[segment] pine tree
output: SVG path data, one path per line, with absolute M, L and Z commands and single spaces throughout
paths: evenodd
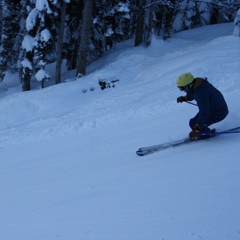
M 20 0 L 9 1 L 11 0 L 2 0 L 0 4 L 1 4 L 1 23 L 0 54 L 0 82 L 4 79 L 7 70 L 14 72 L 18 71 L 17 70 L 17 65 L 19 54 L 19 50 L 21 42 L 20 27 L 20 22 L 21 17 L 19 14 Z
M 50 79 L 50 75 L 45 71 L 45 64 L 55 61 L 56 46 L 57 38 L 57 28 L 56 23 L 59 19 L 57 12 L 57 8 L 59 8 L 57 1 L 51 0 L 36 0 L 35 6 L 31 10 L 28 15 L 26 23 L 26 29 L 27 33 L 24 39 L 25 58 L 22 62 L 23 71 L 23 91 L 30 90 L 30 80 L 33 72 L 36 72 L 35 76 L 37 80 L 41 83 L 41 87 L 44 87 L 44 82 L 49 79 Z M 25 44 L 27 40 L 31 44 Z
M 128 0 L 122 1 L 104 0 L 106 1 L 95 1 L 94 7 L 93 20 L 93 30 L 91 38 L 91 52 L 97 56 L 102 56 L 103 53 L 114 46 L 118 42 L 120 42 L 132 36 L 132 31 L 129 31 L 130 27 L 130 19 L 131 21 L 130 12 L 130 3 Z
M 84 4 L 84 0 L 71 0 L 70 4 L 67 4 L 66 11 L 66 20 L 65 25 L 66 25 L 64 33 L 63 50 L 63 58 L 67 60 L 67 63 L 66 63 L 68 70 L 76 69 L 77 65 L 77 56 L 79 44 L 80 29 L 82 18 L 82 12 Z
M 86 34 L 81 34 L 81 27 L 86 18 L 82 16 L 83 8 L 88 1 L 80 0 L 64 0 L 71 3 L 66 5 L 66 16 L 64 19 L 64 6 L 60 4 L 65 2 L 54 0 L 0 0 L 0 20 L 2 24 L 0 26 L 0 81 L 4 80 L 7 71 L 17 72 L 19 66 L 17 61 L 21 60 L 21 69 L 20 77 L 23 86 L 23 90 L 30 90 L 30 81 L 34 75 L 43 87 L 46 79 L 50 78 L 50 75 L 46 72 L 45 65 L 57 61 L 57 75 L 55 83 L 60 83 L 62 57 L 67 60 L 68 69 L 75 69 L 80 66 L 76 63 L 84 63 L 85 67 L 81 70 L 84 74 L 84 69 L 89 62 L 100 57 L 117 43 L 132 37 L 135 35 L 135 45 L 140 45 L 143 41 L 147 46 L 151 41 L 151 37 L 153 30 L 164 39 L 169 38 L 174 31 L 180 31 L 184 29 L 189 29 L 205 25 L 211 23 L 216 23 L 229 21 L 233 21 L 240 4 L 240 0 L 211 0 L 205 1 L 183 0 L 179 1 L 175 0 L 92 0 L 93 21 L 89 26 L 90 31 Z M 85 55 L 84 60 L 78 61 L 78 49 L 81 56 Z M 238 31 L 238 20 L 235 20 L 235 32 Z M 79 41 L 86 35 L 85 45 Z
M 22 91 L 29 91 L 31 87 L 30 80 L 31 80 L 33 65 L 33 61 L 34 41 L 34 27 L 30 27 L 35 23 L 35 19 L 32 11 L 34 7 L 34 5 L 31 0 L 27 0 L 23 2 L 22 7 L 23 11 L 25 11 L 27 18 L 26 16 L 25 27 L 25 32 L 24 37 L 22 43 L 22 53 L 23 57 L 22 57 L 20 73 L 20 77 L 22 84 Z
M 57 42 L 56 33 L 57 28 L 56 23 L 60 19 L 57 12 L 57 8 L 60 8 L 57 1 L 51 0 L 45 0 L 44 4 L 39 0 L 37 0 L 36 5 L 36 10 L 38 11 L 37 18 L 38 16 L 37 23 L 37 29 L 35 37 L 35 46 L 34 53 L 35 69 L 37 72 L 35 76 L 38 81 L 41 82 L 41 86 L 43 89 L 45 81 L 52 77 L 47 73 L 45 69 L 45 65 L 54 61 L 55 59 L 56 47 L 55 43 Z
M 175 0 L 170 0 L 172 1 L 157 3 L 155 9 L 155 30 L 157 35 L 159 36 L 161 35 L 164 40 L 165 40 L 170 37 L 173 32 L 173 24 L 174 18 L 176 14 L 176 7 L 177 1 Z

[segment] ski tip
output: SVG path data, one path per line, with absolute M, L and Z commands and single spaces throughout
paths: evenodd
M 144 156 L 144 154 L 140 151 L 136 151 L 136 154 L 139 156 Z

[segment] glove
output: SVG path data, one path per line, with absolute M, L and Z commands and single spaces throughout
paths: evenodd
M 179 103 L 180 102 L 181 103 L 188 100 L 186 98 L 185 96 L 181 96 L 177 98 L 177 102 Z

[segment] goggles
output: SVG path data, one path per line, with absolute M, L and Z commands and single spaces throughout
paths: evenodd
M 185 89 L 185 87 L 178 87 L 180 91 L 184 91 Z
M 188 91 L 190 88 L 192 84 L 187 84 L 189 85 L 183 86 L 178 87 L 180 91 Z

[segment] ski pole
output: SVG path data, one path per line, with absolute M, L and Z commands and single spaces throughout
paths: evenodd
M 189 102 L 190 101 L 186 101 L 186 103 L 196 106 L 199 106 L 197 104 Z

